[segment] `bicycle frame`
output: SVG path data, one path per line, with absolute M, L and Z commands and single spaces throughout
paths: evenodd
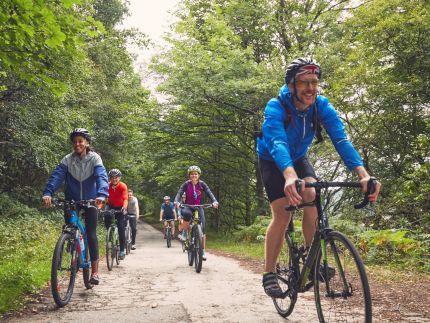
M 78 241 L 77 248 L 79 252 L 82 262 L 80 263 L 80 267 L 83 268 L 87 268 L 91 267 L 89 262 L 85 262 L 86 256 L 87 251 L 88 253 L 88 244 L 86 232 L 84 227 L 79 218 L 78 213 L 75 209 L 71 209 L 70 211 L 71 217 L 69 223 L 63 231 L 68 231 L 67 226 L 72 226 L 75 236 L 76 241 Z M 79 236 L 79 232 L 82 234 L 84 242 L 85 249 L 81 250 L 79 242 L 80 237 Z

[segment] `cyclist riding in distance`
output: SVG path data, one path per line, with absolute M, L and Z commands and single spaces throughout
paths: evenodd
M 173 238 L 175 233 L 175 228 L 174 221 L 177 221 L 177 216 L 176 211 L 174 205 L 171 201 L 169 196 L 165 196 L 163 199 L 164 202 L 162 203 L 160 213 L 160 221 L 163 221 L 163 231 L 164 239 L 166 239 L 166 229 L 168 222 L 171 222 L 172 236 Z
M 120 252 L 119 257 L 121 260 L 125 258 L 125 238 L 126 219 L 128 203 L 128 194 L 127 185 L 121 181 L 122 174 L 119 169 L 111 169 L 109 172 L 109 196 L 106 205 L 106 209 L 112 209 L 120 212 L 115 212 L 115 218 L 117 222 L 118 232 L 120 244 Z M 110 225 L 109 220 L 105 218 L 105 226 L 108 228 Z
M 91 139 L 90 133 L 85 128 L 76 128 L 70 134 L 70 139 L 73 145 L 73 152 L 65 156 L 52 173 L 43 192 L 43 204 L 49 208 L 52 204 L 52 196 L 59 188 L 64 181 L 65 183 L 65 199 L 75 201 L 95 199 L 99 207 L 108 196 L 108 182 L 106 170 L 99 155 L 90 149 Z M 98 210 L 94 207 L 89 207 L 85 209 L 85 226 L 87 234 L 89 250 L 91 262 L 91 275 L 90 282 L 95 285 L 99 285 L 98 266 L 99 254 L 98 241 L 96 231 L 97 226 Z M 66 223 L 68 220 L 65 215 Z
M 265 261 L 263 277 L 263 286 L 267 295 L 271 297 L 282 297 L 283 293 L 278 283 L 275 271 L 275 265 L 283 244 L 284 234 L 291 218 L 291 213 L 284 210 L 287 205 L 297 206 L 302 203 L 311 202 L 315 200 L 315 190 L 311 188 L 305 189 L 303 184 L 300 195 L 296 189 L 295 183 L 298 178 L 311 182 L 316 181 L 317 176 L 306 154 L 315 134 L 317 134 L 317 123 L 321 122 L 340 156 L 350 171 L 354 170 L 358 176 L 362 185 L 362 191 L 366 191 L 370 177 L 363 165 L 362 159 L 347 137 L 343 124 L 336 111 L 326 97 L 318 94 L 318 87 L 321 76 L 321 66 L 311 58 L 298 58 L 288 66 L 285 79 L 285 84 L 281 87 L 278 98 L 271 99 L 266 105 L 262 130 L 262 135 L 257 140 L 257 153 L 259 160 L 259 166 L 266 192 L 270 202 L 272 219 L 267 229 L 265 244 Z M 312 238 L 316 230 L 317 211 L 315 207 L 305 207 L 302 227 L 306 246 L 310 246 Z M 376 202 L 382 184 L 377 181 L 375 192 L 369 195 L 369 201 Z
M 190 166 L 188 169 L 188 174 L 189 180 L 188 180 L 182 184 L 177 193 L 175 199 L 175 205 L 179 208 L 181 198 L 184 193 L 186 194 L 185 204 L 192 205 L 200 205 L 202 201 L 202 193 L 205 192 L 212 202 L 213 208 L 218 208 L 219 204 L 209 187 L 204 181 L 200 180 L 201 170 L 198 166 Z M 189 222 L 192 218 L 193 208 L 186 206 L 182 209 L 181 213 L 183 220 L 183 232 L 186 234 L 189 228 Z M 201 207 L 197 207 L 200 219 L 201 219 L 201 225 L 203 233 L 203 255 L 202 259 L 206 260 L 205 250 L 206 238 L 205 229 L 206 225 L 204 209 Z M 182 239 L 187 239 L 184 235 Z

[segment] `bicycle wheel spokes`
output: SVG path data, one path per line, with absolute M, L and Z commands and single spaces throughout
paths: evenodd
M 77 253 L 75 247 L 75 240 L 71 233 L 62 233 L 62 234 L 57 242 L 53 255 L 51 271 L 51 289 L 54 300 L 59 307 L 65 306 L 70 300 L 73 293 L 74 286 L 78 265 Z
M 336 232 L 332 232 L 327 236 L 326 247 L 326 262 L 323 258 L 321 252 L 318 258 L 316 269 L 314 274 L 315 292 L 315 299 L 320 322 L 330 322 L 336 321 L 349 322 L 371 322 L 371 302 L 370 291 L 364 266 L 358 253 L 350 241 L 343 234 Z
M 289 316 L 292 312 L 294 308 L 297 298 L 297 292 L 292 292 L 289 285 L 293 284 L 294 278 L 293 260 L 291 240 L 287 235 L 285 241 L 277 262 L 276 269 L 279 284 L 284 293 L 286 293 L 286 298 L 274 298 L 273 300 L 275 307 L 280 315 L 284 317 Z

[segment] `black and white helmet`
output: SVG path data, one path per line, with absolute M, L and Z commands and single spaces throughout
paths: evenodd
M 170 196 L 164 196 L 163 200 L 166 201 L 168 201 L 169 200 L 170 202 Z
M 74 137 L 78 136 L 82 136 L 83 137 L 90 143 L 91 143 L 91 136 L 88 130 L 83 128 L 75 128 L 70 134 L 70 140 L 73 142 Z
M 307 74 L 316 74 L 319 80 L 321 77 L 321 70 L 320 65 L 313 59 L 304 57 L 296 59 L 288 65 L 285 78 L 285 83 L 288 84 L 294 80 L 298 75 Z
M 122 174 L 120 170 L 118 169 L 111 169 L 109 172 L 108 176 L 111 177 L 122 177 Z

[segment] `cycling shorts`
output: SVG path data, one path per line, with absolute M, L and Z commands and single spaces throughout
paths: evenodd
M 283 175 L 277 166 L 274 161 L 266 160 L 259 158 L 259 169 L 261 173 L 264 185 L 269 201 L 272 202 L 280 198 L 285 197 L 284 188 L 285 184 L 285 180 Z M 308 177 L 317 178 L 314 169 L 307 156 L 295 161 L 293 166 L 297 174 L 298 178 L 303 178 Z

